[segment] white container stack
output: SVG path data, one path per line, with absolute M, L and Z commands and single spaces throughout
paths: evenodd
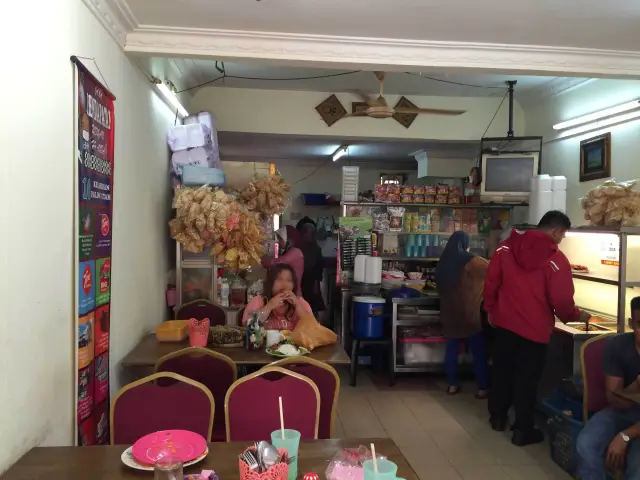
M 342 194 L 341 201 L 354 202 L 358 201 L 359 172 L 359 166 L 342 166 L 343 173 L 342 180 Z
M 365 283 L 366 261 L 368 257 L 367 255 L 356 255 L 355 259 L 354 268 L 354 281 L 357 283 Z
M 566 177 L 562 176 L 551 176 L 551 187 L 553 194 L 552 206 L 552 210 L 558 210 L 566 214 L 567 204 L 567 181 Z
M 546 174 L 541 175 L 536 175 L 531 178 L 530 185 L 529 214 L 529 219 L 528 224 L 537 225 L 544 214 L 553 209 L 553 200 L 552 181 L 550 176 Z
M 176 125 L 170 128 L 167 134 L 167 142 L 172 151 L 171 172 L 177 177 L 182 177 L 184 165 L 189 165 L 207 168 L 221 168 L 215 122 L 211 114 L 203 112 L 198 114 L 187 117 L 183 125 Z M 203 177 L 203 182 L 207 180 Z
M 365 283 L 370 284 L 374 284 L 376 285 L 381 283 L 382 269 L 382 259 L 378 257 L 367 256 L 365 262 Z

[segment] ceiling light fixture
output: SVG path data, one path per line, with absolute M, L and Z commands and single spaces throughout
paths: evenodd
M 332 157 L 334 162 L 336 161 L 346 154 L 347 152 L 348 147 L 346 146 L 342 146 L 335 151 Z
M 173 90 L 176 88 L 170 82 L 166 82 L 173 88 L 171 88 L 167 85 L 157 78 L 152 78 L 152 82 L 156 84 L 156 86 L 162 95 L 169 104 L 178 111 L 179 115 L 184 118 L 188 116 L 189 114 L 185 107 L 181 104 Z
M 576 127 L 569 130 L 566 130 L 561 133 L 558 138 L 563 138 L 603 128 L 617 124 L 640 118 L 640 110 L 627 113 L 600 120 Z
M 593 122 L 597 120 L 618 115 L 625 112 L 639 108 L 640 108 L 640 100 L 637 99 L 632 101 L 596 112 L 578 117 L 574 119 L 559 123 L 553 126 L 553 130 L 563 130 L 568 128 Z

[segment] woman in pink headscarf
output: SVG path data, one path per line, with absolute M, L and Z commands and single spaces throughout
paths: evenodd
M 296 279 L 297 283 L 296 288 L 296 294 L 301 296 L 301 290 L 300 286 L 302 277 L 304 272 L 304 257 L 302 251 L 298 248 L 292 246 L 288 239 L 286 227 L 282 227 L 275 232 L 275 237 L 279 246 L 279 254 L 278 258 L 267 258 L 263 259 L 262 264 L 267 269 L 279 264 L 287 264 L 292 267 L 296 274 Z

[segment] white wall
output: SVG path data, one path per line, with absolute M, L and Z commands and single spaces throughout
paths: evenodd
M 640 119 L 565 139 L 558 139 L 558 133 L 551 128 L 554 124 L 636 99 L 640 97 L 640 81 L 612 80 L 592 80 L 578 87 L 525 110 L 528 135 L 544 135 L 542 172 L 552 175 L 563 175 L 567 177 L 567 212 L 575 226 L 586 224 L 579 198 L 604 180 L 597 180 L 579 183 L 580 156 L 579 145 L 582 140 L 607 132 L 611 132 L 611 174 L 618 180 L 640 178 L 640 157 L 638 153 L 638 141 L 640 137 Z M 561 247 L 572 262 L 588 266 L 592 272 L 605 277 L 617 277 L 617 267 L 601 265 L 599 248 L 601 235 L 581 235 L 565 239 Z M 576 289 L 575 300 L 579 306 L 616 317 L 617 307 L 617 287 L 576 280 L 574 284 Z M 631 266 L 637 264 L 640 243 L 634 237 L 629 244 L 629 274 L 635 282 L 637 269 Z M 638 293 L 627 288 L 626 311 L 629 316 L 629 300 Z
M 95 57 L 116 99 L 116 117 L 111 344 L 112 389 L 118 382 L 118 362 L 150 327 L 163 319 L 165 274 L 167 267 L 167 226 L 169 195 L 167 172 L 168 156 L 164 141 L 165 128 L 173 121 L 173 114 L 156 98 L 144 76 L 136 69 L 80 0 L 60 0 L 53 2 L 17 2 L 3 16 L 0 42 L 7 47 L 3 49 L 4 74 L 0 75 L 0 100 L 4 113 L 0 120 L 3 168 L 0 178 L 1 219 L 0 224 L 0 303 L 4 315 L 0 323 L 0 427 L 0 473 L 35 445 L 68 445 L 73 443 L 74 380 L 73 255 L 74 144 L 73 131 L 73 71 L 69 55 Z M 25 28 L 39 35 L 28 35 Z
M 205 110 L 214 113 L 219 131 L 257 132 L 261 133 L 389 138 L 412 138 L 437 140 L 480 140 L 502 100 L 502 96 L 486 98 L 407 96 L 413 103 L 420 107 L 467 110 L 465 114 L 459 116 L 419 115 L 408 130 L 393 119 L 348 118 L 339 121 L 330 127 L 326 125 L 314 108 L 332 93 L 300 91 L 267 90 L 215 87 L 206 87 L 197 91 L 190 103 L 191 111 Z M 505 100 L 490 129 L 487 136 L 503 136 L 507 134 L 508 104 Z M 524 133 L 524 114 L 519 104 L 514 102 L 514 111 L 516 134 Z M 362 100 L 350 93 L 336 93 L 338 98 L 347 111 L 351 112 L 351 102 Z M 392 107 L 399 100 L 399 95 L 384 95 Z
M 640 119 L 601 130 L 593 131 L 566 139 L 558 140 L 558 133 L 551 128 L 554 124 L 636 99 L 640 97 L 640 80 L 592 80 L 578 87 L 526 109 L 526 131 L 528 135 L 543 135 L 545 143 L 543 149 L 542 171 L 551 175 L 565 175 L 568 180 L 567 197 L 568 213 L 575 225 L 585 224 L 579 200 L 587 191 L 603 181 L 599 180 L 579 183 L 580 152 L 579 147 L 580 141 L 611 131 L 611 150 L 612 176 L 619 180 L 626 180 L 640 177 L 640 164 L 638 152 L 638 139 L 640 139 Z

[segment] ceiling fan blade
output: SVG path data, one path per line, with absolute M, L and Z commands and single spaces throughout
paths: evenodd
M 374 100 L 367 94 L 361 91 L 351 91 L 350 93 L 359 97 L 360 101 L 364 102 L 371 106 L 373 104 Z
M 366 111 L 364 110 L 363 110 L 356 112 L 347 114 L 340 118 L 355 117 L 366 117 L 367 115 Z
M 436 109 L 426 108 L 396 108 L 394 112 L 401 114 L 423 114 L 446 115 L 460 115 L 465 113 L 467 111 L 460 110 Z

